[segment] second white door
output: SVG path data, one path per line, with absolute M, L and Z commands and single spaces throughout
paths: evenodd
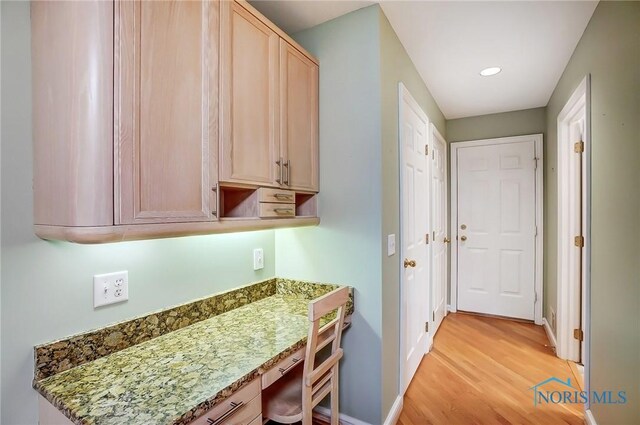
M 426 327 L 429 320 L 429 255 L 427 241 L 429 218 L 428 198 L 429 184 L 429 163 L 426 151 L 428 132 L 428 119 L 404 86 L 400 84 L 400 145 L 401 179 L 401 249 L 402 275 L 401 282 L 402 302 L 403 388 L 403 392 L 412 379 L 419 364 L 428 348 L 428 335 Z
M 535 145 L 533 141 L 466 147 L 457 149 L 458 214 L 457 221 L 451 226 L 457 226 L 458 274 L 458 297 L 457 308 L 461 310 L 530 320 L 534 320 L 535 286 L 535 213 L 536 209 L 535 184 Z

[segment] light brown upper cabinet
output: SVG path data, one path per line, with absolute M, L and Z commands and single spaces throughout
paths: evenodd
M 280 40 L 280 87 L 281 155 L 284 160 L 284 185 L 292 189 L 307 191 L 318 191 L 318 65 L 284 40 Z
M 318 143 L 317 139 L 318 65 L 315 59 L 245 1 L 206 1 L 90 0 L 65 2 L 31 1 L 34 180 L 34 228 L 38 237 L 85 243 L 96 243 L 317 224 Z M 265 202 L 258 195 L 269 187 L 286 201 Z
M 114 111 L 115 137 L 115 224 L 184 222 L 216 219 L 218 123 L 219 3 L 212 1 L 124 1 L 115 3 L 115 107 Z
M 220 182 L 225 183 L 280 187 L 313 192 L 318 191 L 318 65 L 316 61 L 304 53 L 261 15 L 245 2 L 223 2 L 221 15 L 222 37 L 222 84 L 221 157 Z
M 267 186 L 277 186 L 278 172 L 279 129 L 278 112 L 278 86 L 279 36 L 270 27 L 237 3 L 232 1 L 223 1 L 221 5 L 222 11 L 222 82 L 221 156 L 220 181 L 232 183 L 244 183 Z

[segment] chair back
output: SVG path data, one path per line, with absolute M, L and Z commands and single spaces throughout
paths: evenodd
M 309 303 L 309 327 L 304 366 L 303 385 L 303 406 L 309 406 L 314 407 L 333 390 L 337 393 L 338 364 L 343 355 L 343 351 L 340 345 L 347 303 L 349 299 L 349 287 L 343 287 L 332 291 L 314 301 Z M 330 356 L 316 365 L 316 354 L 330 343 L 332 344 Z M 335 316 L 326 324 L 321 327 L 321 322 L 328 319 L 322 318 L 335 311 Z

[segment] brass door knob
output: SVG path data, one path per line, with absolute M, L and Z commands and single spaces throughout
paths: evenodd
M 416 267 L 416 262 L 415 260 L 411 260 L 405 259 L 404 262 L 404 268 L 412 267 L 412 268 Z
M 446 237 L 445 236 L 443 242 L 446 243 L 450 243 L 450 239 Z
M 466 241 L 467 239 L 467 237 L 466 236 L 462 236 L 460 237 L 461 241 Z

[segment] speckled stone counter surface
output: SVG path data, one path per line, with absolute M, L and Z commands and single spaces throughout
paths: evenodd
M 308 329 L 307 310 L 309 300 L 335 289 L 338 285 L 318 285 L 305 282 L 278 279 L 272 294 L 170 332 L 44 378 L 34 380 L 34 388 L 76 424 L 186 424 L 193 420 L 280 360 L 304 346 Z M 348 315 L 353 311 L 353 303 L 349 302 Z M 188 304 L 195 308 L 199 304 L 195 302 Z M 52 344 L 72 340 L 76 336 Z M 60 369 L 54 365 L 51 370 Z

